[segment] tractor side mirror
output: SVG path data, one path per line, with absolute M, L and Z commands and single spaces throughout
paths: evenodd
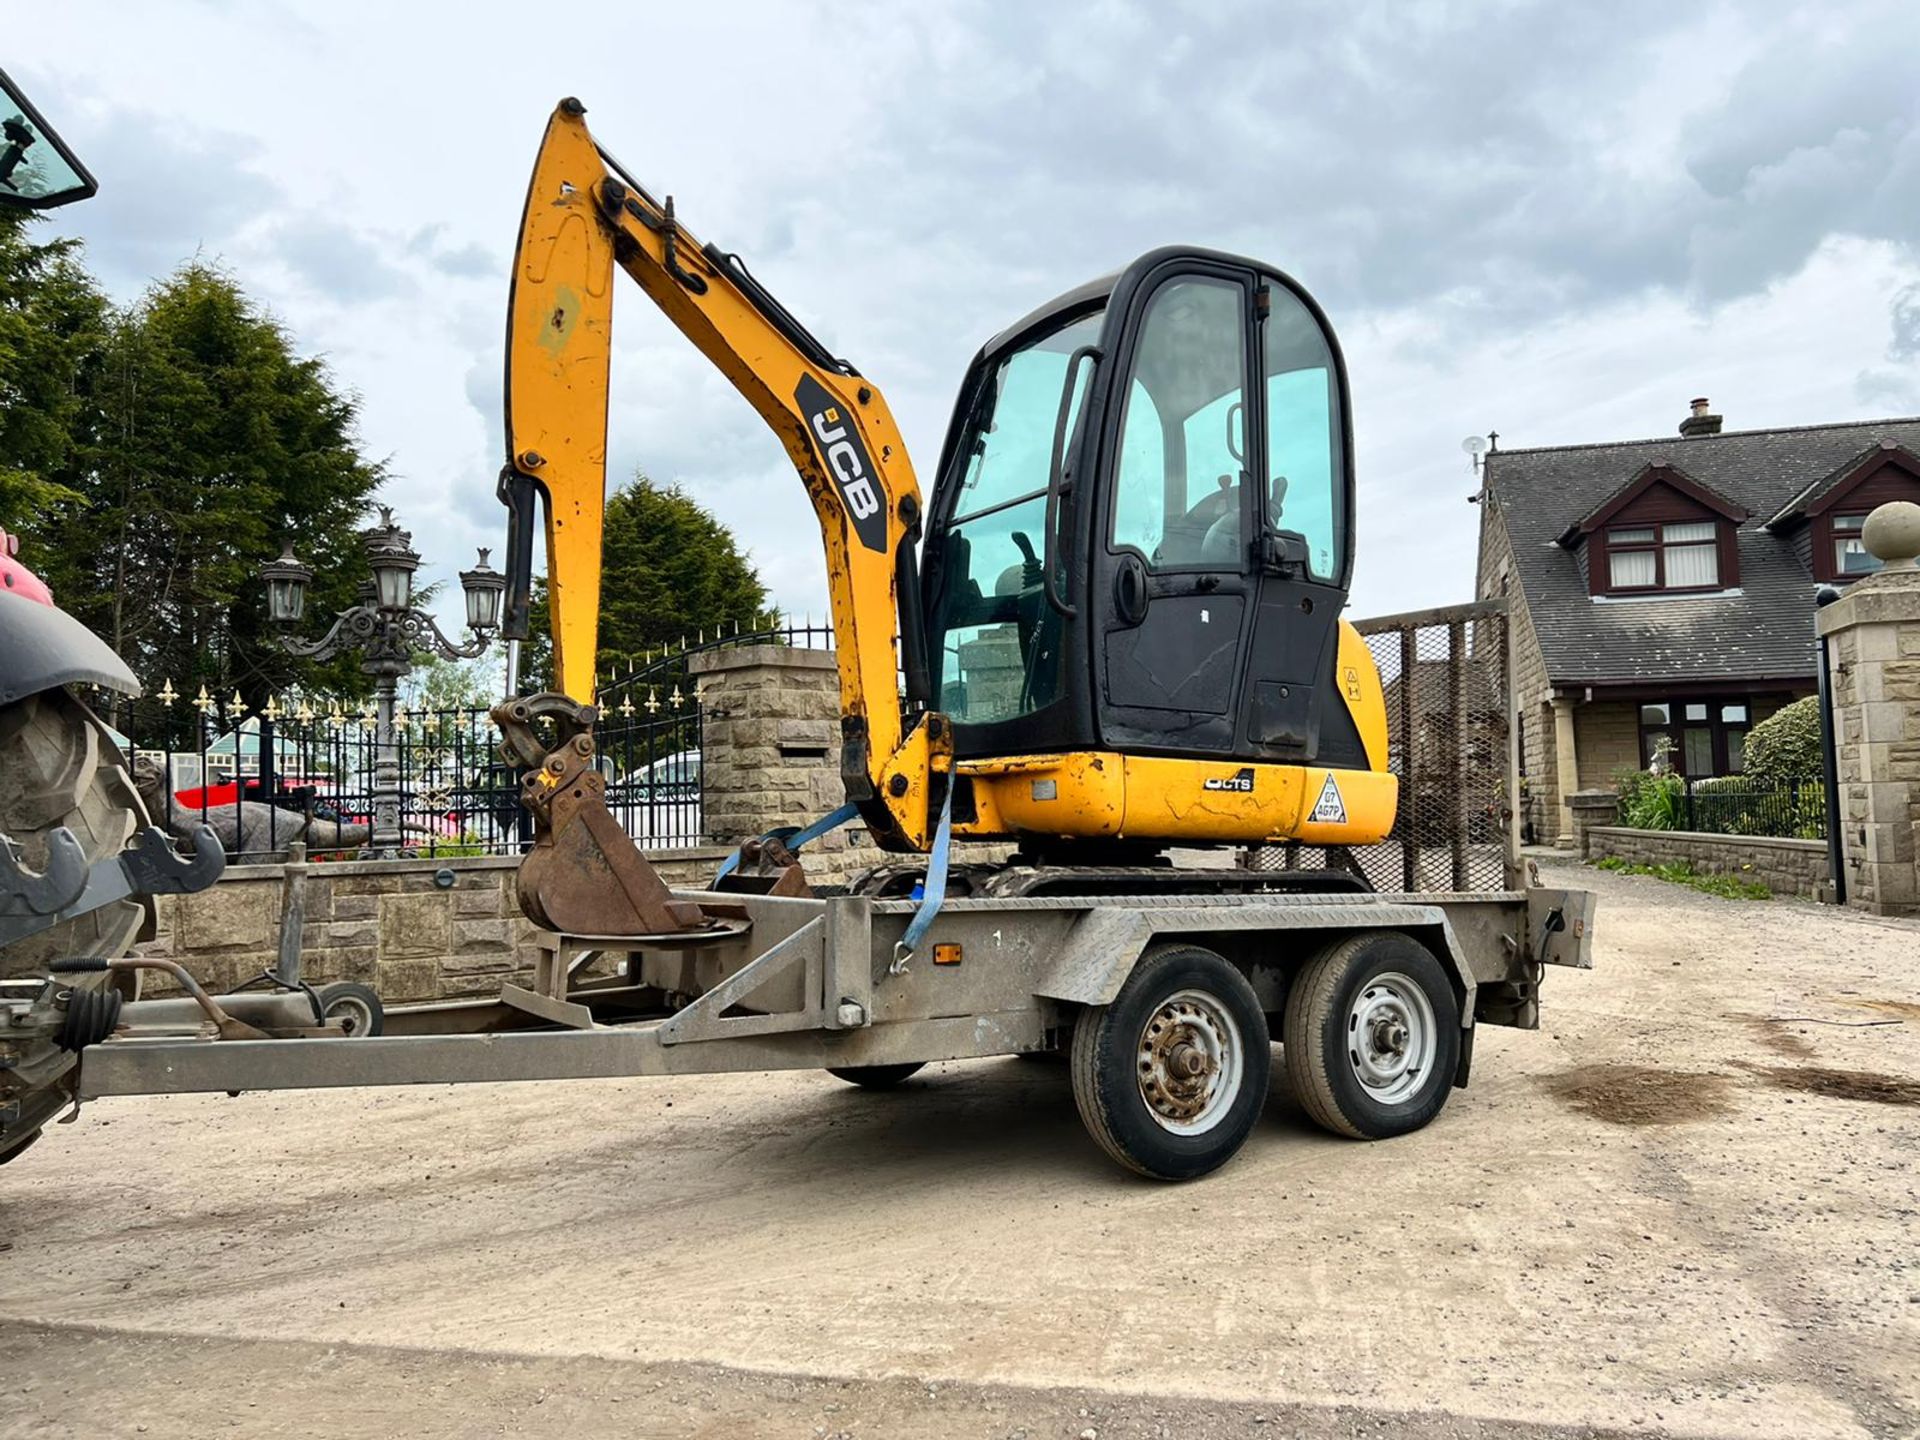
M 5 72 L 0 70 L 0 209 L 46 209 L 88 198 L 97 191 L 96 181 Z

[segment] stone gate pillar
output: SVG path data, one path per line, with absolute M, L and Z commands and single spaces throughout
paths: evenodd
M 1879 507 L 1868 518 L 1862 534 L 1866 549 L 1885 563 L 1880 573 L 1854 582 L 1841 599 L 1818 612 L 1818 631 L 1830 641 L 1840 794 L 1840 811 L 1849 903 L 1879 913 L 1920 913 L 1920 566 L 1920 504 L 1896 502 Z
M 688 657 L 701 704 L 703 828 L 716 842 L 733 846 L 780 826 L 802 826 L 838 807 L 845 798 L 840 777 L 839 690 L 834 652 L 764 644 L 708 651 Z M 803 853 L 809 875 L 818 880 L 843 880 L 846 871 L 872 861 L 857 821 L 809 845 Z

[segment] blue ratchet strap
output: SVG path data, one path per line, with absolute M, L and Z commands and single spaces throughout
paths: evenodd
M 901 974 L 940 911 L 945 898 L 952 842 L 951 811 L 953 785 L 950 778 L 935 834 L 921 903 L 910 921 L 901 941 L 896 945 L 893 960 L 889 967 L 889 974 Z
M 803 846 L 856 818 L 858 814 L 857 806 L 847 803 L 801 829 L 781 828 L 768 832 L 762 839 L 781 839 L 789 851 L 797 853 Z M 715 876 L 715 885 L 739 867 L 743 852 L 737 848 L 723 863 Z

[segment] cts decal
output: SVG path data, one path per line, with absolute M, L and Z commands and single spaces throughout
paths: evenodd
M 1208 777 L 1203 782 L 1203 788 L 1210 792 L 1228 792 L 1251 793 L 1254 789 L 1254 773 L 1251 767 L 1245 767 L 1230 777 Z
M 873 551 L 885 551 L 887 525 L 877 478 L 856 427 L 843 412 L 840 403 L 809 375 L 803 375 L 794 393 L 820 457 L 837 484 L 860 544 Z

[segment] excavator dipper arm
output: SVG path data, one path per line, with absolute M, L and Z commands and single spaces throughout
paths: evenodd
M 937 794 L 950 767 L 951 735 L 941 716 L 920 710 L 908 729 L 898 697 L 896 641 L 912 698 L 926 701 L 919 633 L 900 634 L 900 601 L 917 614 L 914 549 L 923 503 L 905 445 L 880 390 L 830 354 L 730 255 L 694 240 L 676 219 L 671 197 L 660 203 L 597 148 L 578 101 L 565 100 L 550 119 L 530 185 L 515 262 L 507 344 L 507 465 L 500 488 L 510 512 L 508 635 L 526 635 L 534 493 L 545 496 L 549 591 L 558 685 L 571 697 L 591 700 L 599 604 L 613 268 L 619 265 L 742 394 L 782 441 L 812 500 L 826 553 L 842 706 L 844 780 L 874 837 L 890 849 L 919 850 L 930 844 Z

